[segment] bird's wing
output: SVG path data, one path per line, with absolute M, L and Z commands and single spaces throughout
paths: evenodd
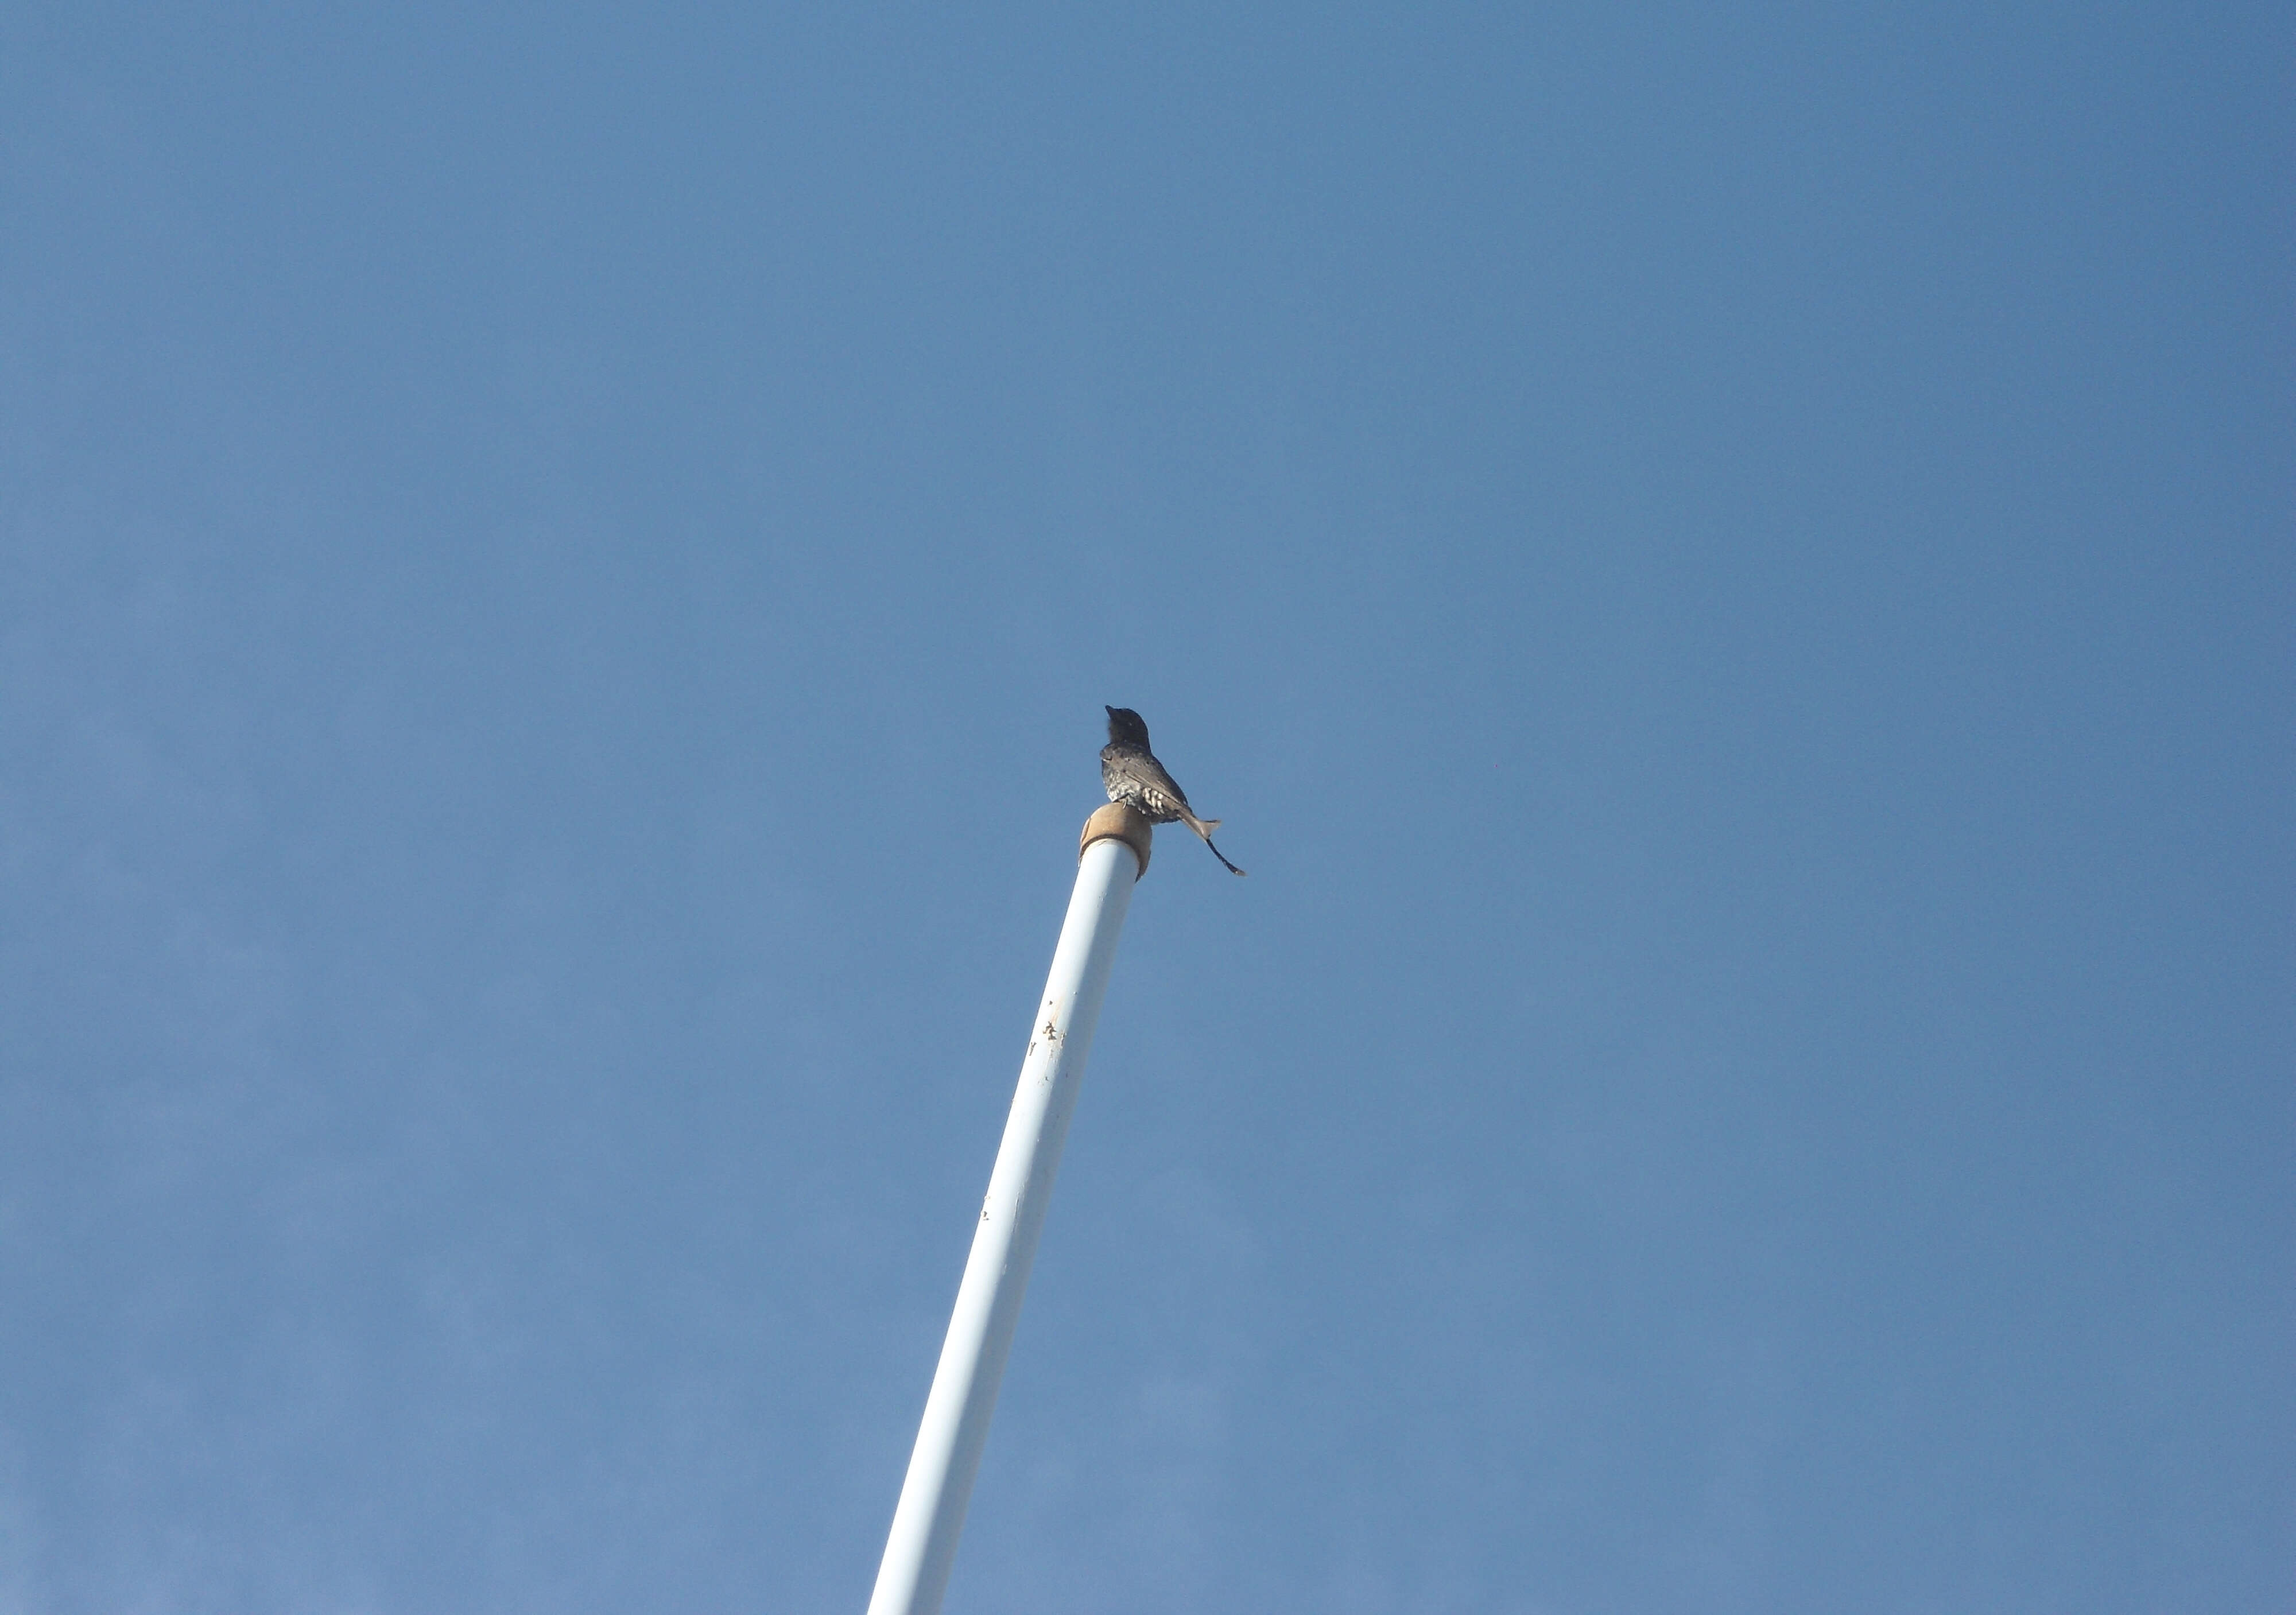
M 1104 773 L 1134 783 L 1146 791 L 1152 791 L 1180 805 L 1187 805 L 1186 795 L 1152 755 L 1143 755 L 1134 750 L 1103 757 Z
M 1184 808 L 1189 805 L 1185 792 L 1164 767 L 1152 757 L 1141 760 L 1144 765 L 1140 775 L 1144 782 L 1166 795 L 1175 803 Z

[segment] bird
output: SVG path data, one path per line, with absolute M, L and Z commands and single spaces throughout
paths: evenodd
M 1203 840 L 1216 858 L 1233 873 L 1241 877 L 1247 873 L 1226 859 L 1211 840 L 1211 833 L 1223 821 L 1201 819 L 1191 810 L 1185 792 L 1151 750 L 1147 725 L 1135 710 L 1107 706 L 1109 742 L 1101 752 L 1103 781 L 1111 801 L 1128 805 L 1153 823 L 1183 822 Z

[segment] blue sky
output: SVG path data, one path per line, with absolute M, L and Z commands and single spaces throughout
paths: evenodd
M 866 1596 L 1091 807 L 1104 701 L 1134 706 L 1249 881 L 1168 832 L 1133 909 L 947 1605 L 967 1611 L 2275 1611 L 2296 1600 L 2296 1103 L 2291 33 L 2267 7 L 1308 9 L 233 8 L 87 4 L 16 11 L 0 80 L 0 1612 L 858 1610 Z

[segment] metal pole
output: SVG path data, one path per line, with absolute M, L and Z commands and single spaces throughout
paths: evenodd
M 870 1615 L 936 1615 L 941 1605 L 1067 1132 L 1134 883 L 1146 868 L 1152 829 L 1144 816 L 1113 803 L 1087 821 L 1076 881 L 1013 1100 L 868 1610 Z

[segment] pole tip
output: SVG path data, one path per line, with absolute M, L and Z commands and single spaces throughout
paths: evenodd
M 1153 824 L 1146 816 L 1128 804 L 1112 802 L 1093 813 L 1084 825 L 1079 845 L 1078 857 L 1080 862 L 1085 849 L 1098 840 L 1119 840 L 1135 852 L 1138 867 L 1136 880 L 1146 873 L 1152 847 Z

